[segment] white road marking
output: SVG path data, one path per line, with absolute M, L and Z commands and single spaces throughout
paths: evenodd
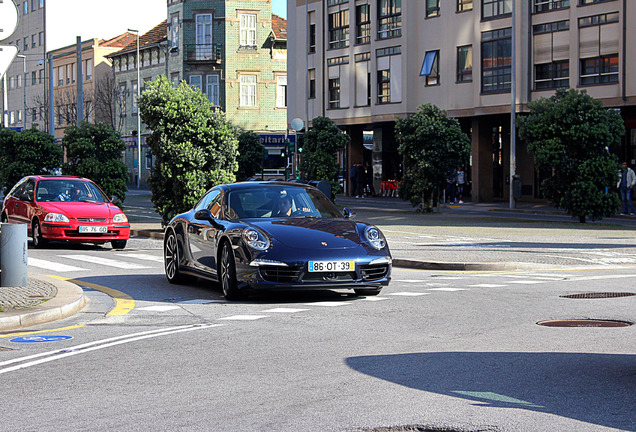
M 324 302 L 307 303 L 304 305 L 312 306 L 316 306 L 333 307 L 342 306 L 351 304 L 352 303 L 342 302 L 338 302 L 322 301 Z
M 564 280 L 567 281 L 579 281 L 594 280 L 615 279 L 629 278 L 633 278 L 636 277 L 633 274 L 629 275 L 605 275 L 591 276 L 579 277 L 575 277 L 568 279 Z
M 393 293 L 390 293 L 386 295 L 397 296 L 417 296 L 428 295 L 431 293 L 425 293 L 407 292 L 397 292 Z
M 273 308 L 275 309 L 271 309 L 263 311 L 265 313 L 296 313 L 310 310 L 308 309 L 287 308 Z
M 135 310 L 150 311 L 164 312 L 169 310 L 180 309 L 180 307 L 178 306 L 147 306 L 149 307 L 145 307 L 135 308 Z
M 507 285 L 493 284 L 477 284 L 475 285 L 467 285 L 470 287 L 475 287 L 492 288 L 500 287 L 504 287 Z
M 227 301 L 223 300 L 219 300 L 199 299 L 191 299 L 193 300 L 180 301 L 177 303 L 184 304 L 201 304 L 220 303 L 227 303 Z
M 370 301 L 372 302 L 385 300 L 389 300 L 390 299 L 385 297 L 369 296 L 371 297 L 366 297 L 362 300 L 366 301 Z
M 88 269 L 86 269 L 77 267 L 53 262 L 34 258 L 28 258 L 27 262 L 28 266 L 31 266 L 57 272 L 85 271 Z
M 517 284 L 538 284 L 545 283 L 545 281 L 537 280 L 512 280 L 514 281 L 509 281 L 506 283 Z
M 146 266 L 138 264 L 132 263 L 100 257 L 80 255 L 60 255 L 60 257 L 75 260 L 81 261 L 112 267 L 123 269 L 144 269 L 151 268 Z
M 129 257 L 141 260 L 147 261 L 151 261 L 155 262 L 162 263 L 164 262 L 163 257 L 147 254 L 125 253 L 120 253 L 116 254 L 116 255 L 124 257 Z
M 464 288 L 430 288 L 429 291 L 445 291 L 449 292 L 460 291 L 467 290 Z
M 269 316 L 257 315 L 234 315 L 236 316 L 232 316 L 221 318 L 218 319 L 221 320 L 228 320 L 247 321 L 256 320 L 264 318 L 266 318 Z

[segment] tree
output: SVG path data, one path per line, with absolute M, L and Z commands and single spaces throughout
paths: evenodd
M 121 153 L 127 148 L 119 133 L 109 125 L 103 123 L 91 124 L 87 122 L 82 122 L 79 127 L 75 126 L 70 126 L 65 129 L 65 135 L 63 141 L 63 145 L 66 151 L 67 161 L 63 166 L 63 174 L 75 175 L 91 179 L 100 186 L 108 196 L 116 196 L 123 202 L 126 196 L 127 188 L 126 181 L 128 177 L 126 165 L 120 159 Z
M 458 121 L 447 116 L 446 112 L 431 104 L 426 104 L 419 107 L 416 113 L 406 118 L 399 118 L 396 124 L 396 138 L 399 143 L 398 151 L 403 157 L 404 179 L 399 185 L 398 194 L 402 200 L 410 200 L 413 205 L 421 204 L 422 209 L 431 208 L 434 196 L 438 197 L 440 188 L 444 188 L 447 183 L 447 178 L 457 166 L 465 165 L 468 161 L 470 153 L 470 141 L 467 135 L 463 133 Z M 431 200 L 429 205 L 424 204 L 426 199 Z
M 6 187 L 10 188 L 24 176 L 36 174 L 49 174 L 51 170 L 58 168 L 62 165 L 63 149 L 54 142 L 54 138 L 47 133 L 32 128 L 19 133 L 6 128 L 0 128 L 0 188 Z
M 552 170 L 553 175 L 542 183 L 542 188 L 546 195 L 556 207 L 565 209 L 570 214 L 584 223 L 587 217 L 596 220 L 616 214 L 619 208 L 620 200 L 614 191 L 619 169 L 617 157 L 613 153 L 617 150 L 625 131 L 621 116 L 617 111 L 604 108 L 601 102 L 595 100 L 584 91 L 558 89 L 553 97 L 540 99 L 529 104 L 530 114 L 517 118 L 520 136 L 528 142 L 528 150 L 533 156 L 536 168 Z
M 335 199 L 335 195 L 340 191 L 339 176 L 341 172 L 337 158 L 338 152 L 344 149 L 350 141 L 350 137 L 342 132 L 334 122 L 330 118 L 324 117 L 317 117 L 312 120 L 312 127 L 304 136 L 303 157 L 301 165 L 301 171 L 305 179 L 310 180 L 327 180 L 331 185 L 331 200 Z
M 238 156 L 237 160 L 238 164 L 238 170 L 236 173 L 236 179 L 239 181 L 243 181 L 255 175 L 254 174 L 263 169 L 263 159 L 266 151 L 265 147 L 261 144 L 259 135 L 252 132 L 243 132 L 239 135 L 238 142 Z
M 166 223 L 176 214 L 190 210 L 201 196 L 212 186 L 235 181 L 237 149 L 237 130 L 226 118 L 222 111 L 211 109 L 206 96 L 182 81 L 176 89 L 165 76 L 159 76 L 155 81 L 147 83 L 147 88 L 140 98 L 139 106 L 143 121 L 152 132 L 146 141 L 155 159 L 155 164 L 148 180 L 152 193 L 152 201 L 156 209 Z

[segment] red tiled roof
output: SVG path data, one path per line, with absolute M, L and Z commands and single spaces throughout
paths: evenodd
M 125 33 L 108 40 L 99 40 L 99 47 L 106 47 L 121 48 L 126 46 L 135 41 L 136 35 L 130 32 Z
M 287 23 L 285 19 L 277 15 L 272 14 L 272 32 L 274 35 L 275 39 L 280 40 L 287 40 Z
M 155 45 L 163 41 L 167 41 L 167 20 L 162 21 L 162 22 L 146 33 L 140 36 L 140 49 L 148 45 Z M 117 53 L 123 53 L 128 51 L 132 51 L 136 50 L 136 44 L 137 42 L 135 33 L 126 33 L 132 36 L 122 50 Z

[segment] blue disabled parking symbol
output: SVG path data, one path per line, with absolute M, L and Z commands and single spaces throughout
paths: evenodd
M 72 339 L 72 336 L 27 336 L 15 338 L 10 340 L 11 342 L 22 343 L 29 343 L 50 342 L 54 342 Z

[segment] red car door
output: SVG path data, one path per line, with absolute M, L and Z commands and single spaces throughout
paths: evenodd
M 35 180 L 29 179 L 21 189 L 16 198 L 16 201 L 14 209 L 14 222 L 30 224 L 31 220 L 30 219 L 33 212 L 34 200 Z

